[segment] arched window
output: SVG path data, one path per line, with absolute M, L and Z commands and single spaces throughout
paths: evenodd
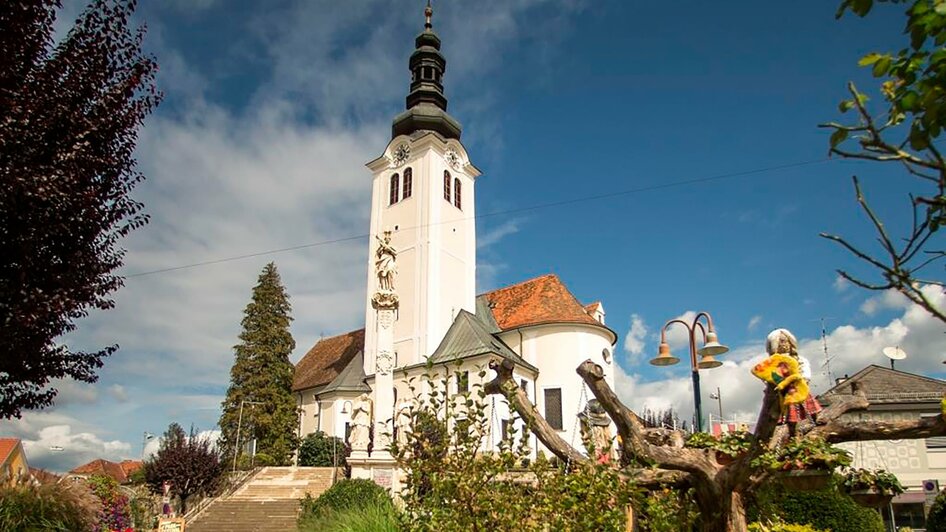
M 403 190 L 402 195 L 402 199 L 406 199 L 412 196 L 412 169 L 409 167 L 404 170 Z
M 451 202 L 451 176 L 449 172 L 445 170 L 444 173 L 443 183 L 444 191 L 443 189 L 444 198 L 447 202 Z
M 454 178 L 454 204 L 457 208 L 462 210 L 461 187 L 462 186 L 459 178 Z
M 399 196 L 399 175 L 396 173 L 391 176 L 390 181 L 390 192 L 389 205 L 392 205 L 398 202 Z

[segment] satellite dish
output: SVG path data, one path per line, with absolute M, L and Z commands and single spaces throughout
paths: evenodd
M 882 351 L 885 356 L 892 360 L 900 360 L 905 359 L 907 355 L 904 350 L 899 347 L 885 347 Z
M 899 346 L 894 347 L 885 347 L 882 351 L 885 356 L 890 359 L 890 364 L 892 371 L 894 368 L 894 361 L 899 360 L 905 359 L 907 355 Z

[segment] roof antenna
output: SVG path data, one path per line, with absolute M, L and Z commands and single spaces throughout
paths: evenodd
M 885 347 L 882 351 L 884 355 L 890 359 L 890 364 L 891 370 L 895 370 L 895 361 L 905 359 L 907 355 L 904 350 L 903 350 L 898 346 L 894 347 L 892 346 L 890 347 Z
M 829 389 L 835 385 L 835 383 L 831 369 L 830 364 L 833 357 L 829 356 L 828 347 L 826 339 L 826 328 L 825 321 L 835 319 L 831 317 L 823 317 L 818 320 L 821 324 L 821 335 L 823 346 L 824 358 L 824 362 L 821 366 L 822 370 L 822 374 L 828 378 L 828 384 L 827 389 Z

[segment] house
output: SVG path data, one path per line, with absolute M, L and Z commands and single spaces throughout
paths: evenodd
M 102 475 L 110 477 L 120 484 L 126 484 L 130 482 L 132 474 L 143 467 L 143 462 L 138 460 L 124 460 L 120 462 L 114 462 L 102 459 L 96 459 L 75 468 L 68 473 L 68 477 L 74 480 L 84 479 L 94 475 Z
M 925 496 L 922 485 L 923 480 L 935 480 L 941 488 L 946 486 L 946 436 L 926 439 L 848 442 L 838 445 L 854 454 L 852 468 L 885 469 L 896 475 L 907 491 L 892 501 L 896 526 L 925 527 L 924 508 Z M 850 412 L 842 415 L 841 420 L 859 421 L 907 421 L 929 416 L 941 415 L 940 401 L 946 394 L 946 381 L 871 364 L 847 379 L 838 379 L 838 383 L 819 397 L 823 404 L 830 404 L 833 399 L 852 392 L 852 385 L 858 384 L 867 395 L 871 406 L 865 411 Z M 883 512 L 885 520 L 889 523 L 889 510 Z
M 21 440 L 18 438 L 0 438 L 0 485 L 12 485 L 16 483 L 18 479 L 29 474 L 30 468 Z
M 461 124 L 448 114 L 443 82 L 446 65 L 439 36 L 434 32 L 428 5 L 424 30 L 417 36 L 408 67 L 412 74 L 404 112 L 393 118 L 391 139 L 378 158 L 366 164 L 371 173 L 370 240 L 366 253 L 368 269 L 364 322 L 348 332 L 319 340 L 297 363 L 292 387 L 301 409 L 299 436 L 319 431 L 347 439 L 357 398 L 367 393 L 372 398 L 375 434 L 392 433 L 397 411 L 418 395 L 408 382 L 424 373 L 431 362 L 439 373 L 450 373 L 450 393 L 458 393 L 491 378 L 490 372 L 482 380 L 478 373 L 491 359 L 512 361 L 516 380 L 563 439 L 580 447 L 578 416 L 590 399 L 575 368 L 588 358 L 603 366 L 608 383 L 614 387 L 613 349 L 618 335 L 606 325 L 602 302 L 581 303 L 555 274 L 548 274 L 492 291 L 476 292 L 476 183 L 481 174 L 461 142 Z M 489 440 L 497 446 L 512 417 L 503 397 L 490 402 L 492 424 Z M 533 440 L 533 455 L 541 446 Z

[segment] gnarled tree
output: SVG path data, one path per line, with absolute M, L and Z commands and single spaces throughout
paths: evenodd
M 766 384 L 761 408 L 749 451 L 731 463 L 721 464 L 712 450 L 685 448 L 683 431 L 645 428 L 639 416 L 624 405 L 606 382 L 602 367 L 589 360 L 577 367 L 578 373 L 615 423 L 620 437 L 622 460 L 620 465 L 626 474 L 645 487 L 673 483 L 692 486 L 701 515 L 702 529 L 707 532 L 743 532 L 747 530 L 744 500 L 746 495 L 771 478 L 768 470 L 753 464 L 755 459 L 787 437 L 786 431 L 778 430 L 779 404 L 778 391 Z M 946 435 L 946 423 L 941 416 L 913 421 L 884 422 L 880 421 L 860 421 L 853 423 L 840 419 L 844 413 L 865 409 L 870 405 L 865 392 L 852 386 L 852 393 L 836 400 L 818 416 L 818 424 L 800 424 L 796 438 L 820 438 L 830 443 L 853 441 L 923 438 Z M 513 378 L 513 366 L 509 361 L 497 362 L 490 365 L 497 375 L 486 387 L 487 393 L 504 395 L 513 409 L 527 422 L 540 441 L 563 461 L 584 462 L 587 457 L 562 439 L 540 414 Z

